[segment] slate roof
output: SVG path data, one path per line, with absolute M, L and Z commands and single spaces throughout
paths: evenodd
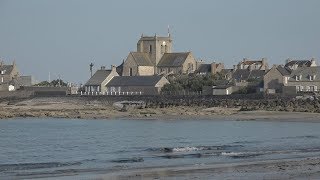
M 232 72 L 234 70 L 232 69 L 222 69 L 220 73 L 223 74 L 227 74 Z
M 111 86 L 117 87 L 122 86 L 154 86 L 159 82 L 162 77 L 163 76 L 116 76 L 111 79 L 111 81 L 106 85 L 110 87 Z
M 257 79 L 263 79 L 265 72 L 264 70 L 250 70 L 252 71 L 245 69 L 238 69 L 233 73 L 232 78 L 240 81 L 240 80 Z
M 197 72 L 202 73 L 206 73 L 211 72 L 211 64 L 201 64 L 197 70 Z
M 4 74 L 5 75 L 7 75 L 11 73 L 13 69 L 13 65 L 4 65 L 0 66 L 0 72 L 5 71 Z
M 291 72 L 289 81 L 296 81 L 295 78 L 296 76 L 300 76 L 301 74 L 301 79 L 298 81 L 310 81 L 309 78 L 310 74 L 311 76 L 315 75 L 315 77 L 314 81 L 320 81 L 320 66 L 316 66 L 312 67 L 300 67 L 295 70 L 294 70 Z
M 290 69 L 286 67 L 278 66 L 277 69 L 283 76 L 286 76 L 291 74 L 291 70 Z
M 138 52 L 130 52 L 130 53 L 137 64 L 139 66 L 154 66 L 150 59 L 149 55 L 148 53 Z
M 185 61 L 189 55 L 191 53 L 189 52 L 184 52 L 182 53 L 165 53 L 162 57 L 157 66 L 160 67 L 178 67 L 182 66 Z
M 310 66 L 311 65 L 311 61 L 309 60 L 293 60 L 291 61 L 286 64 L 285 63 L 285 67 L 290 67 L 296 64 L 299 66 L 297 67 Z
M 120 65 L 116 67 L 116 72 L 121 76 L 123 72 L 123 67 L 124 63 L 123 61 L 121 65 L 120 63 Z
M 245 65 L 258 64 L 262 64 L 262 61 L 253 61 L 248 60 L 241 62 L 241 63 Z
M 89 85 L 94 86 L 101 85 L 101 83 L 108 77 L 111 72 L 111 70 L 97 70 L 95 74 L 89 79 L 85 85 L 87 86 L 91 86 Z

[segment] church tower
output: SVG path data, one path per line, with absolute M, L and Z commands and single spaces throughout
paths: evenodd
M 142 34 L 140 39 L 137 44 L 137 52 L 148 53 L 150 58 L 155 67 L 159 62 L 164 53 L 171 53 L 172 51 L 172 40 L 169 32 L 167 37 L 159 37 L 155 34 L 154 36 L 145 36 Z

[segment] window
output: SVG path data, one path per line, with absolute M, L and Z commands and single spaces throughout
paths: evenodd
M 310 91 L 314 92 L 315 91 L 315 87 L 314 86 L 310 86 Z
M 133 76 L 133 69 L 131 67 L 129 70 L 129 76 Z
M 1 72 L 2 75 L 6 73 L 5 72 L 4 70 L 2 71 Z
M 300 81 L 301 79 L 301 75 L 296 75 L 295 77 L 296 81 Z
M 152 53 L 152 45 L 150 45 L 149 48 L 149 53 Z
M 1 78 L 1 82 L 3 83 L 4 82 L 4 78 L 2 76 Z
M 165 46 L 161 45 L 161 52 L 163 55 L 164 51 L 164 47 Z
M 309 75 L 309 80 L 312 81 L 315 79 L 315 75 Z
M 310 91 L 310 86 L 306 86 L 306 91 Z

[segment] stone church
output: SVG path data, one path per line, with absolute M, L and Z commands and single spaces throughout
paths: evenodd
M 193 73 L 196 69 L 196 61 L 191 52 L 187 52 L 175 53 L 172 52 L 173 42 L 169 33 L 167 37 L 151 36 L 146 36 L 142 35 L 137 44 L 137 52 L 130 52 L 126 59 L 121 66 L 122 66 L 121 72 L 122 76 L 150 76 L 155 75 L 178 74 L 186 74 Z

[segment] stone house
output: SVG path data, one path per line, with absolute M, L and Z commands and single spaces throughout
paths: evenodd
M 123 64 L 121 72 L 122 72 L 122 76 L 147 76 L 172 72 L 173 73 L 189 73 L 193 72 L 196 68 L 196 62 L 194 58 L 190 52 L 178 53 L 173 53 L 172 50 L 173 42 L 169 33 L 167 37 L 151 36 L 146 36 L 142 35 L 137 44 L 137 52 L 130 52 Z
M 84 86 L 85 88 L 85 92 L 88 93 L 105 93 L 106 91 L 106 85 L 113 77 L 118 76 L 119 76 L 116 70 L 116 67 L 112 65 L 111 70 L 106 70 L 105 67 L 101 67 L 101 69 L 96 71 L 94 75 L 88 80 Z
M 110 82 L 108 82 L 106 86 L 106 90 L 107 94 L 112 95 L 112 94 L 117 95 L 156 95 L 160 94 L 161 90 L 164 85 L 169 83 L 169 81 L 163 76 L 116 76 L 111 79 Z
M 234 71 L 232 75 L 232 79 L 234 82 L 236 86 L 245 86 L 257 84 L 261 83 L 263 80 L 263 79 L 265 72 L 264 70 L 254 70 L 242 69 L 238 69 Z
M 320 66 L 313 66 L 311 67 L 299 67 L 291 72 L 290 75 L 288 75 L 284 76 L 284 86 L 290 87 L 294 87 L 296 88 L 296 92 L 315 92 L 319 91 L 320 85 Z
M 14 61 L 12 65 L 8 65 L 4 64 L 1 60 L 0 65 L 0 91 L 11 91 L 16 90 L 19 86 L 17 82 L 18 82 L 18 79 L 20 76 L 16 63 Z
M 285 78 L 291 74 L 291 70 L 289 68 L 281 66 L 274 66 L 269 70 L 268 70 L 264 76 L 264 92 L 269 93 L 267 94 L 274 93 L 280 93 L 282 92 L 285 80 Z
M 262 58 L 261 60 L 250 60 L 246 58 L 244 58 L 241 62 L 234 66 L 234 69 L 240 69 L 257 70 L 266 70 L 268 69 L 268 65 L 267 60 L 266 58 Z

